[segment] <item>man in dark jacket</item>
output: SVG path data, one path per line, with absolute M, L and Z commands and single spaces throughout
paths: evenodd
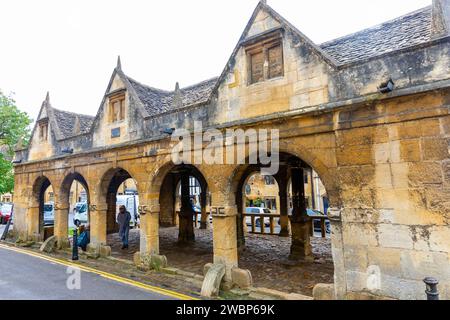
M 119 225 L 119 235 L 123 244 L 122 249 L 128 249 L 128 242 L 129 232 L 130 226 L 131 216 L 130 212 L 127 211 L 125 206 L 120 206 L 119 211 L 119 213 L 117 217 L 117 221 Z

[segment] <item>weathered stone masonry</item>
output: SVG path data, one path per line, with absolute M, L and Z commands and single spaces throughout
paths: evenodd
M 187 88 L 176 87 L 175 91 L 169 92 L 145 86 L 125 75 L 119 62 L 112 76 L 96 118 L 61 111 L 52 107 L 48 96 L 44 102 L 28 149 L 16 151 L 16 160 L 23 161 L 16 166 L 15 205 L 15 230 L 21 238 L 39 240 L 43 239 L 41 192 L 51 183 L 56 194 L 55 233 L 63 247 L 67 236 L 68 191 L 73 180 L 81 181 L 89 193 L 92 251 L 108 255 L 107 242 L 108 196 L 113 192 L 114 186 L 130 176 L 136 180 L 141 202 L 141 257 L 159 254 L 159 216 L 170 204 L 160 196 L 165 177 L 174 169 L 170 155 L 174 142 L 160 131 L 169 128 L 185 128 L 192 131 L 194 120 L 202 121 L 204 128 L 261 128 L 280 129 L 280 152 L 300 160 L 319 174 L 330 198 L 332 227 L 332 246 L 335 269 L 335 295 L 340 299 L 366 295 L 405 299 L 424 299 L 422 278 L 431 275 L 439 279 L 442 298 L 450 299 L 450 114 L 450 0 L 440 0 L 425 8 L 375 27 L 320 45 L 314 43 L 263 2 L 258 5 L 221 76 Z M 224 213 L 213 217 L 214 239 L 214 262 L 227 265 L 226 280 L 231 280 L 231 269 L 238 266 L 238 220 L 242 211 L 237 205 L 238 188 L 248 166 L 238 165 L 197 165 L 196 169 L 205 179 L 210 196 L 212 213 Z M 253 51 L 271 40 L 282 44 L 283 72 L 280 76 L 252 84 L 250 63 Z M 111 100 L 124 94 L 123 117 L 111 123 Z M 392 92 L 382 93 L 379 88 L 391 79 L 395 85 Z M 47 141 L 38 134 L 41 127 L 48 131 Z M 264 76 L 271 75 L 268 69 L 261 69 Z

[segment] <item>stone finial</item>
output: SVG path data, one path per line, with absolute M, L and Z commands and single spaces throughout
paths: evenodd
M 117 61 L 117 64 L 116 69 L 118 70 L 122 70 L 121 59 L 119 54 Z
M 76 116 L 73 129 L 73 134 L 75 135 L 79 135 L 81 132 L 81 126 L 79 116 Z
M 433 0 L 432 7 L 432 38 L 435 39 L 442 37 L 449 36 L 450 34 L 450 0 Z
M 267 5 L 267 0 L 260 0 L 260 3 L 263 5 Z
M 173 104 L 175 108 L 177 108 L 181 107 L 182 101 L 180 86 L 178 82 L 176 82 L 176 84 L 174 94 L 174 99 Z
M 50 95 L 49 90 L 46 95 L 46 97 L 42 104 L 42 107 L 49 106 L 50 106 Z

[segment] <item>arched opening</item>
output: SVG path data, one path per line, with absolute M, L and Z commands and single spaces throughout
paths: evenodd
M 160 197 L 159 201 L 160 205 L 160 253 L 168 258 L 170 265 L 188 271 L 202 274 L 203 266 L 212 261 L 213 254 L 212 237 L 212 221 L 208 211 L 208 186 L 206 180 L 203 175 L 196 167 L 189 165 L 181 165 L 179 166 L 171 166 L 165 173 L 160 186 Z
M 88 185 L 84 177 L 78 173 L 70 173 L 64 180 L 61 189 L 61 202 L 68 208 L 67 225 L 68 230 L 67 235 L 70 241 L 72 240 L 74 231 L 77 226 L 83 231 L 88 228 L 90 220 L 89 203 L 90 205 L 90 197 Z
M 308 164 L 298 157 L 288 153 L 280 153 L 279 171 L 272 176 L 265 176 L 261 174 L 262 165 L 258 164 L 241 166 L 236 172 L 233 184 L 235 186 L 236 202 L 238 208 L 237 227 L 237 240 L 239 248 L 239 267 L 250 270 L 252 274 L 255 285 L 270 288 L 310 295 L 315 284 L 320 283 L 333 283 L 334 268 L 331 251 L 331 227 L 327 216 L 328 206 L 328 198 L 326 190 L 317 172 Z
M 35 241 L 42 242 L 54 235 L 55 201 L 55 196 L 52 185 L 49 179 L 43 176 L 37 179 L 33 185 L 31 201 L 30 207 L 32 219 L 31 219 L 31 228 L 30 232 Z
M 115 256 L 126 258 L 131 258 L 135 252 L 139 251 L 139 245 L 140 237 L 139 228 L 140 224 L 139 209 L 139 196 L 137 183 L 129 173 L 123 169 L 115 169 L 108 172 L 102 180 L 102 187 L 106 192 L 106 202 L 107 206 L 106 217 L 106 223 L 107 243 L 111 248 L 111 254 Z M 119 213 L 121 206 L 125 207 L 125 216 L 127 211 L 130 213 L 129 226 L 129 232 L 121 232 L 120 228 L 121 220 L 126 218 Z

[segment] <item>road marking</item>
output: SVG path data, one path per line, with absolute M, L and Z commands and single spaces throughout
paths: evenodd
M 117 282 L 135 287 L 148 291 L 160 294 L 174 298 L 182 300 L 200 300 L 190 296 L 166 289 L 161 288 L 150 285 L 129 279 L 109 273 L 68 261 L 67 261 L 37 253 L 28 250 L 7 246 L 9 245 L 0 244 L 0 248 L 20 253 L 31 256 L 51 262 L 65 266 L 78 268 L 83 271 L 99 275 L 107 279 L 112 280 Z

